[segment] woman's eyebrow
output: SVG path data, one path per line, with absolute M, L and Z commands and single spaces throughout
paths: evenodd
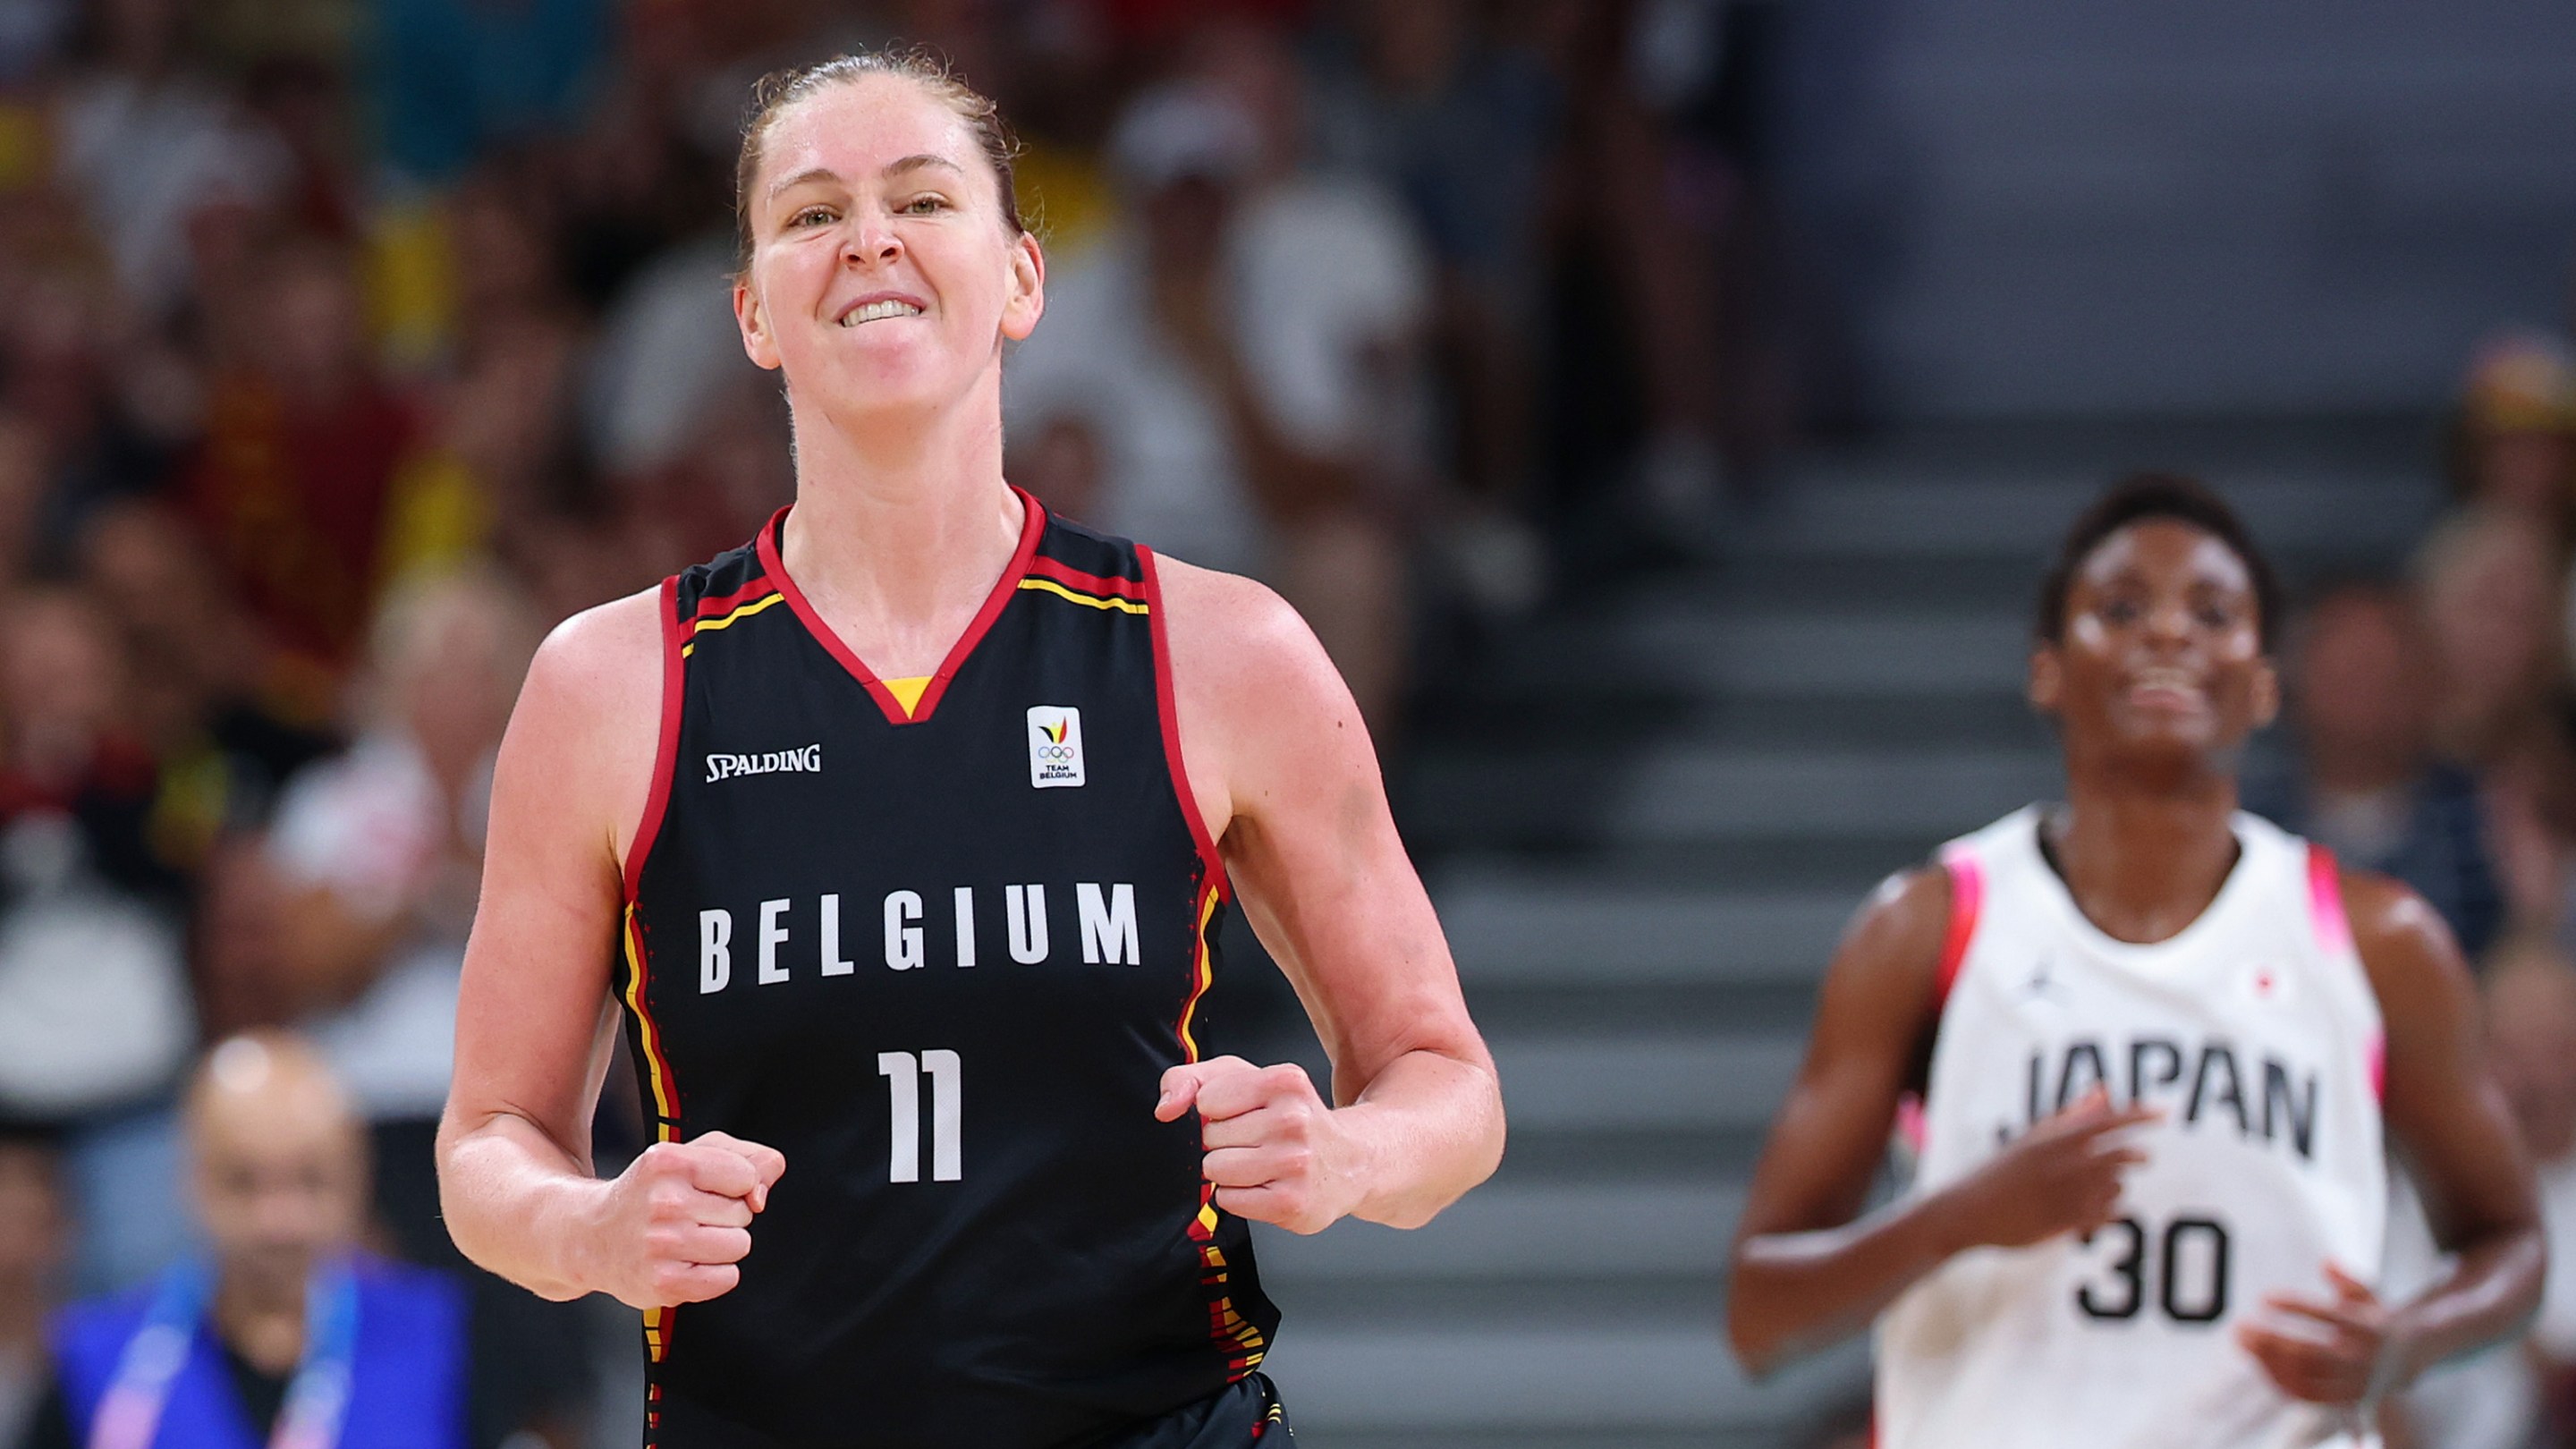
M 918 153 L 895 160 L 883 168 L 881 174 L 890 178 L 928 167 L 937 167 L 962 176 L 964 170 L 945 157 L 930 153 Z M 811 182 L 841 182 L 840 174 L 826 167 L 813 167 L 774 182 L 768 189 L 768 195 L 772 198 L 796 186 Z
M 795 186 L 818 181 L 837 182 L 841 180 L 839 174 L 825 167 L 814 167 L 776 181 L 768 189 L 768 196 L 772 198 Z
M 889 178 L 927 167 L 938 167 L 963 176 L 964 172 L 953 162 L 943 156 L 929 153 L 917 153 L 899 159 L 887 165 L 881 174 Z

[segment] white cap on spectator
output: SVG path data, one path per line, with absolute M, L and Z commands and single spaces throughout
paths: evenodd
M 1149 88 L 1132 100 L 1113 130 L 1107 150 L 1111 169 L 1132 192 L 1148 193 L 1189 177 L 1228 181 L 1248 173 L 1259 160 L 1260 136 L 1254 121 L 1232 97 L 1219 88 L 1201 83 L 1173 82 Z

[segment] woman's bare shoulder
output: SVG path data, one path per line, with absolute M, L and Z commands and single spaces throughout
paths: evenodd
M 1165 626 L 1176 673 L 1187 683 L 1274 698 L 1283 687 L 1293 692 L 1339 684 L 1339 678 L 1302 617 L 1272 589 L 1256 580 L 1191 564 L 1157 554 L 1158 576 L 1165 605 Z
M 496 814 L 506 810 L 505 796 L 532 792 L 548 805 L 604 827 L 621 857 L 650 791 L 661 734 L 666 650 L 658 586 L 578 612 L 554 628 L 535 654 L 517 702 L 496 773 Z

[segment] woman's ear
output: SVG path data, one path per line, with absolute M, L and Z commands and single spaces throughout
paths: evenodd
M 2257 730 L 2274 724 L 2281 711 L 2283 695 L 2278 667 L 2267 658 L 2257 663 L 2252 686 L 2253 724 Z
M 732 295 L 733 307 L 746 355 L 757 365 L 767 370 L 776 370 L 781 364 L 774 341 L 768 332 L 764 310 L 758 296 L 748 285 L 747 277 L 736 277 Z
M 2034 647 L 2031 655 L 2025 696 L 2040 714 L 2055 716 L 2061 701 L 2063 683 L 2063 667 L 2054 644 L 2043 643 Z
M 1005 337 L 1015 341 L 1025 339 L 1034 329 L 1044 310 L 1043 288 L 1045 269 L 1043 254 L 1035 238 L 1024 231 L 1013 241 L 1011 261 L 1012 289 L 1001 318 L 1001 329 Z

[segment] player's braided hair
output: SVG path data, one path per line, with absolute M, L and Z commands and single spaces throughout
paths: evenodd
M 754 245 L 751 193 L 769 131 L 788 108 L 830 86 L 878 75 L 900 77 L 921 86 L 966 122 L 996 177 L 1003 220 L 1011 237 L 1025 232 L 1015 192 L 1014 165 L 1021 145 L 1001 117 L 996 102 L 964 83 L 943 60 L 924 48 L 866 50 L 837 56 L 811 65 L 772 72 L 755 83 L 738 156 L 736 173 L 737 273 L 748 271 Z
M 2067 597 L 2076 576 L 2095 550 L 2116 531 L 2144 520 L 2167 519 L 2191 526 L 2215 538 L 2243 561 L 2256 598 L 2258 635 L 2267 654 L 2275 648 L 2283 609 L 2282 589 L 2275 570 L 2237 514 L 2219 495 L 2195 478 L 2171 473 L 2140 473 L 2119 481 L 2091 505 L 2072 523 L 2040 588 L 2034 633 L 2039 640 L 2053 644 L 2063 640 Z

